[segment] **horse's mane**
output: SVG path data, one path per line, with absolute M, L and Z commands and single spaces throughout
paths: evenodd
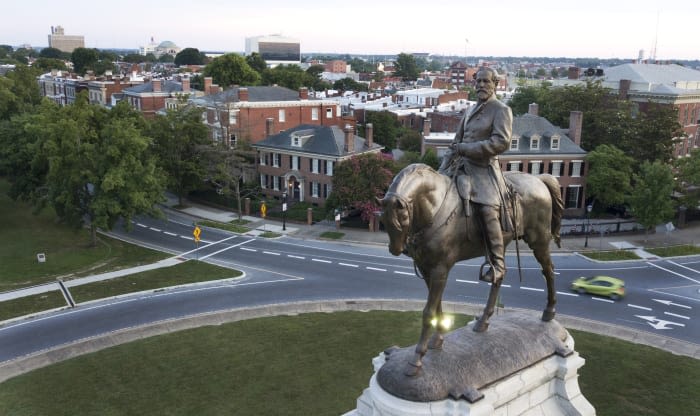
M 416 175 L 425 177 L 427 173 L 436 173 L 434 169 L 428 165 L 420 163 L 415 163 L 409 165 L 403 169 L 397 174 L 389 188 L 389 192 L 396 192 L 399 190 L 397 188 L 403 183 L 405 178 Z

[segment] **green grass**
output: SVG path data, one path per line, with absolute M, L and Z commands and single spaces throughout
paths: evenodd
M 141 291 L 158 289 L 178 285 L 203 282 L 237 277 L 241 276 L 242 272 L 197 261 L 188 261 L 183 263 L 169 267 L 151 270 L 124 276 L 108 280 L 77 286 L 69 289 L 76 303 L 78 303 Z M 0 303 L 0 321 L 66 306 L 66 303 L 57 286 L 55 291 L 25 297 Z
M 0 246 L 0 292 L 55 281 L 57 277 L 71 278 L 155 262 L 168 256 L 163 253 L 146 249 L 103 236 L 99 237 L 99 242 L 96 247 L 91 246 L 89 232 L 84 229 L 75 230 L 57 222 L 55 214 L 49 209 L 37 215 L 33 215 L 31 206 L 25 203 L 12 201 L 6 194 L 10 184 L 0 178 L 0 241 L 4 241 Z M 36 255 L 43 252 L 46 256 L 46 263 L 38 263 Z
M 320 235 L 321 238 L 332 239 L 339 239 L 343 238 L 345 234 L 341 232 L 328 231 L 324 232 Z
M 382 350 L 392 345 L 406 346 L 414 344 L 419 333 L 420 312 L 340 312 L 331 314 L 312 314 L 255 319 L 210 327 L 204 327 L 141 340 L 72 359 L 19 376 L 0 384 L 0 414 L 20 416 L 47 415 L 115 415 L 146 414 L 190 415 L 339 415 L 356 407 L 356 400 L 367 385 L 372 372 L 370 361 Z M 580 370 L 579 382 L 584 395 L 596 407 L 597 415 L 683 415 L 700 414 L 700 402 L 696 399 L 700 386 L 700 361 L 615 339 L 571 330 L 576 342 L 576 349 L 587 362 Z M 470 318 L 458 315 L 456 325 L 464 325 Z
M 666 247 L 650 248 L 646 248 L 645 250 L 660 257 L 670 257 L 691 255 L 695 255 L 700 254 L 700 247 L 693 245 L 686 244 L 688 245 L 670 246 Z
M 610 261 L 631 260 L 635 260 L 640 259 L 633 251 L 623 250 L 616 250 L 612 251 L 591 251 L 581 252 L 581 254 L 592 259 L 602 261 Z
M 236 220 L 226 223 L 208 220 L 201 220 L 197 222 L 198 224 L 204 226 L 221 229 L 241 234 L 243 234 L 251 230 L 242 224 L 249 222 L 244 220 L 240 221 Z

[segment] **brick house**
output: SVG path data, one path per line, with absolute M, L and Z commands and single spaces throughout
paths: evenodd
M 251 145 L 257 152 L 256 168 L 259 175 L 259 183 L 263 193 L 269 198 L 279 199 L 286 191 L 289 201 L 304 201 L 321 206 L 332 191 L 333 170 L 336 164 L 357 155 L 381 152 L 382 146 L 373 143 L 371 123 L 366 126 L 366 139 L 356 135 L 353 126 L 347 125 L 342 129 L 336 125 L 327 126 L 303 124 L 270 136 Z
M 192 104 L 205 109 L 204 122 L 209 128 L 214 142 L 229 146 L 235 146 L 240 139 L 253 144 L 258 142 L 278 131 L 284 131 L 300 125 L 342 126 L 346 124 L 355 125 L 354 119 L 341 116 L 341 104 L 337 100 L 309 99 L 308 88 L 301 88 L 298 92 L 287 88 L 276 86 L 251 86 L 247 87 L 234 87 L 224 91 L 206 95 L 192 100 Z M 205 93 L 207 84 L 205 78 Z
M 648 111 L 652 103 L 675 107 L 678 111 L 678 121 L 686 134 L 682 137 L 677 137 L 674 141 L 674 157 L 688 156 L 692 150 L 700 147 L 700 75 L 700 71 L 673 64 L 629 63 L 606 69 L 603 78 L 603 86 L 611 89 L 623 99 L 627 99 L 636 104 L 638 110 L 642 112 Z
M 538 104 L 531 104 L 528 113 L 514 118 L 510 149 L 499 156 L 502 171 L 519 171 L 533 174 L 548 173 L 558 178 L 565 207 L 564 216 L 579 216 L 585 214 L 585 177 L 587 170 L 585 159 L 587 152 L 580 147 L 582 120 L 582 113 L 577 111 L 571 112 L 569 129 L 564 129 L 554 126 L 543 117 L 538 117 Z M 427 119 L 424 123 L 422 154 L 428 147 L 432 147 L 440 158 L 446 153 L 455 133 L 430 133 L 431 120 Z M 455 115 L 458 124 L 463 114 Z
M 191 93 L 189 79 L 184 79 L 180 82 L 170 80 L 156 79 L 149 81 L 142 84 L 123 89 L 123 99 L 127 101 L 132 107 L 142 112 L 146 118 L 153 119 L 158 112 L 167 106 L 165 100 L 183 95 L 188 95 Z
M 91 104 L 96 104 L 111 108 L 116 103 L 118 95 L 120 97 L 123 90 L 144 83 L 141 81 L 132 81 L 127 78 L 123 79 L 119 77 L 112 77 L 110 74 L 105 77 L 87 82 L 88 97 Z

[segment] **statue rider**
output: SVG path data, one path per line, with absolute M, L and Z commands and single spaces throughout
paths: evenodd
M 505 247 L 503 237 L 503 230 L 509 230 L 510 224 L 505 213 L 505 183 L 498 160 L 498 155 L 509 149 L 512 129 L 512 110 L 495 96 L 495 91 L 499 78 L 495 70 L 482 66 L 475 75 L 478 102 L 467 111 L 461 121 L 448 153 L 444 156 L 439 172 L 454 178 L 459 192 L 463 199 L 467 215 L 472 215 L 471 207 L 480 222 L 486 251 L 486 259 L 490 266 L 488 272 L 480 276 L 481 280 L 489 282 L 500 282 L 505 274 Z

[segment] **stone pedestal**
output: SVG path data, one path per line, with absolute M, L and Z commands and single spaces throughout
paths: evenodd
M 481 345 L 489 345 L 483 333 L 473 333 L 470 325 L 447 335 L 442 350 L 430 350 L 424 359 L 424 366 L 419 376 L 411 377 L 385 367 L 403 368 L 406 363 L 405 359 L 414 347 L 388 353 L 384 352 L 373 360 L 374 373 L 367 388 L 357 400 L 357 408 L 344 416 L 395 416 L 452 415 L 471 416 L 494 415 L 512 416 L 519 415 L 536 416 L 568 415 L 594 416 L 596 411 L 579 390 L 577 370 L 586 362 L 574 350 L 574 340 L 557 322 L 542 323 L 533 318 L 506 317 L 493 319 L 488 332 L 495 331 L 490 340 L 501 340 L 497 333 L 500 325 L 501 336 L 512 331 L 508 324 L 520 327 L 525 331 L 532 331 L 533 327 L 543 329 L 562 338 L 562 345 L 552 347 L 549 354 L 544 353 L 549 347 L 544 348 L 528 346 L 528 340 L 516 333 L 513 342 L 496 353 L 506 365 L 480 361 L 498 359 L 487 352 L 479 353 Z M 541 340 L 549 335 L 536 333 L 532 336 L 545 346 L 549 342 Z M 519 350 L 509 354 L 508 348 L 527 351 L 526 358 L 517 358 L 524 355 Z M 454 357 L 455 345 L 466 354 Z M 485 368 L 487 374 L 493 374 L 492 380 L 478 373 Z M 431 373 L 431 367 L 439 369 L 440 377 Z M 468 360 L 474 363 L 458 365 L 456 361 Z M 506 371 L 502 371 L 514 365 L 518 367 Z M 444 357 L 446 352 L 451 357 Z

